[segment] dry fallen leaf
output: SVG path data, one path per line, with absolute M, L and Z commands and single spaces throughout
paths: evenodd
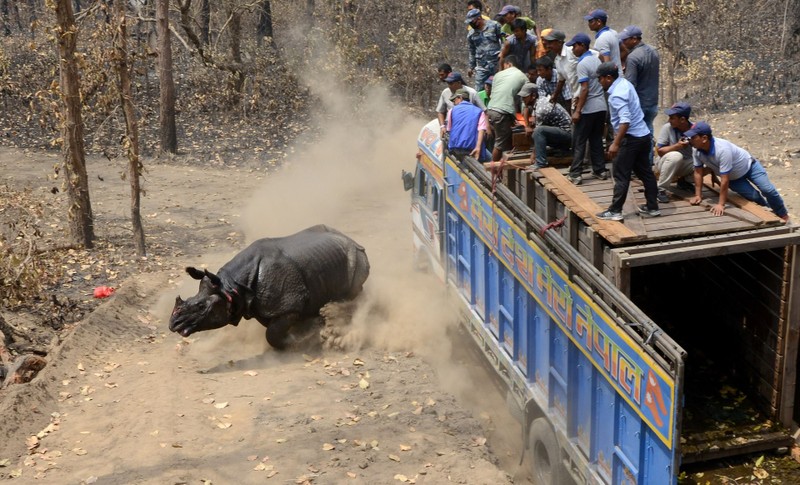
M 231 427 L 233 425 L 230 423 L 219 422 L 218 424 L 217 422 L 217 427 L 221 429 L 227 429 Z
M 400 474 L 396 474 L 394 477 L 395 480 L 398 480 L 402 482 L 407 482 L 408 480 L 408 478 L 404 475 Z
M 389 454 L 388 457 L 391 460 L 397 462 L 401 461 L 400 460 L 399 456 L 393 454 Z
M 258 374 L 258 372 L 251 370 L 247 371 L 246 370 L 243 374 L 247 376 L 257 376 Z
M 351 472 L 347 472 L 347 476 L 350 478 L 355 478 L 357 477 L 356 473 Z
M 369 383 L 366 379 L 362 378 L 359 382 L 359 386 L 361 389 L 365 389 L 369 388 L 370 384 Z
M 330 451 L 335 449 L 335 446 L 332 444 L 328 443 L 324 443 L 322 447 L 323 450 L 326 451 Z
M 86 455 L 87 453 L 87 451 L 85 449 L 81 448 L 75 448 L 72 450 L 76 455 L 81 456 Z
M 759 479 L 764 480 L 762 479 L 766 479 L 769 475 L 769 473 L 765 470 L 761 468 L 754 468 L 753 471 L 753 475 Z
M 401 444 L 400 446 L 400 450 L 403 451 L 408 451 L 412 449 L 412 447 L 408 445 L 405 445 Z
M 361 366 L 365 365 L 364 361 L 358 358 L 356 358 L 353 363 L 354 366 Z
M 220 402 L 222 403 L 218 403 L 214 404 L 214 407 L 218 409 L 223 409 L 227 407 L 228 406 L 228 402 Z

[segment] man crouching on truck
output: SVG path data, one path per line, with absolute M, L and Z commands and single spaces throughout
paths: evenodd
M 709 167 L 720 179 L 719 202 L 710 209 L 713 215 L 720 216 L 724 214 L 724 207 L 728 197 L 728 190 L 732 189 L 746 199 L 772 209 L 775 215 L 788 222 L 789 218 L 787 209 L 781 196 L 769 179 L 761 163 L 745 150 L 726 140 L 712 136 L 712 128 L 708 123 L 701 121 L 696 123 L 684 134 L 693 148 L 695 195 L 689 202 L 693 205 L 699 205 L 702 200 L 702 189 L 703 167 Z
M 469 155 L 481 162 L 485 162 L 491 160 L 491 155 L 484 147 L 484 141 L 487 128 L 486 116 L 482 109 L 470 102 L 470 92 L 462 87 L 451 96 L 450 100 L 454 105 L 447 115 L 446 128 L 449 133 L 448 149 L 451 154 L 461 161 L 465 155 Z

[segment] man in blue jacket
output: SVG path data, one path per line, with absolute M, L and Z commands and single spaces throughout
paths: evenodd
M 448 149 L 450 153 L 460 160 L 465 156 L 469 155 L 482 162 L 491 160 L 491 154 L 484 148 L 484 140 L 487 128 L 487 120 L 484 111 L 470 102 L 470 93 L 463 87 L 454 93 L 451 98 L 454 106 L 447 114 L 447 130 L 449 134 Z

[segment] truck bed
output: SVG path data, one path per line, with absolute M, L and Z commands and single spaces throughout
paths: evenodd
M 800 417 L 793 404 L 798 383 L 795 369 L 798 362 L 797 336 L 800 331 L 800 264 L 797 260 L 798 229 L 767 210 L 732 193 L 724 216 L 713 216 L 708 209 L 718 200 L 718 187 L 712 187 L 710 178 L 704 179 L 703 204 L 694 207 L 687 201 L 695 194 L 673 188 L 669 203 L 659 204 L 662 215 L 654 218 L 639 216 L 635 207 L 645 203 L 642 182 L 632 180 L 621 222 L 597 220 L 593 215 L 607 208 L 612 198 L 613 180 L 599 180 L 586 172 L 580 187 L 566 180 L 566 163 L 538 170 L 527 167 L 522 154 L 506 166 L 487 169 L 496 183 L 509 191 L 548 224 L 545 230 L 556 231 L 623 292 L 687 352 L 685 405 L 681 426 L 681 452 L 683 464 L 786 446 L 792 441 L 788 430 Z

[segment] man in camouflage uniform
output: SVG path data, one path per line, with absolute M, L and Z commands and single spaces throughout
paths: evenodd
M 475 82 L 476 90 L 483 89 L 486 80 L 496 72 L 502 43 L 501 27 L 496 21 L 483 19 L 479 9 L 473 9 L 468 12 L 465 22 L 472 27 L 467 36 L 469 51 L 469 69 L 468 73 L 469 77 L 475 76 Z

